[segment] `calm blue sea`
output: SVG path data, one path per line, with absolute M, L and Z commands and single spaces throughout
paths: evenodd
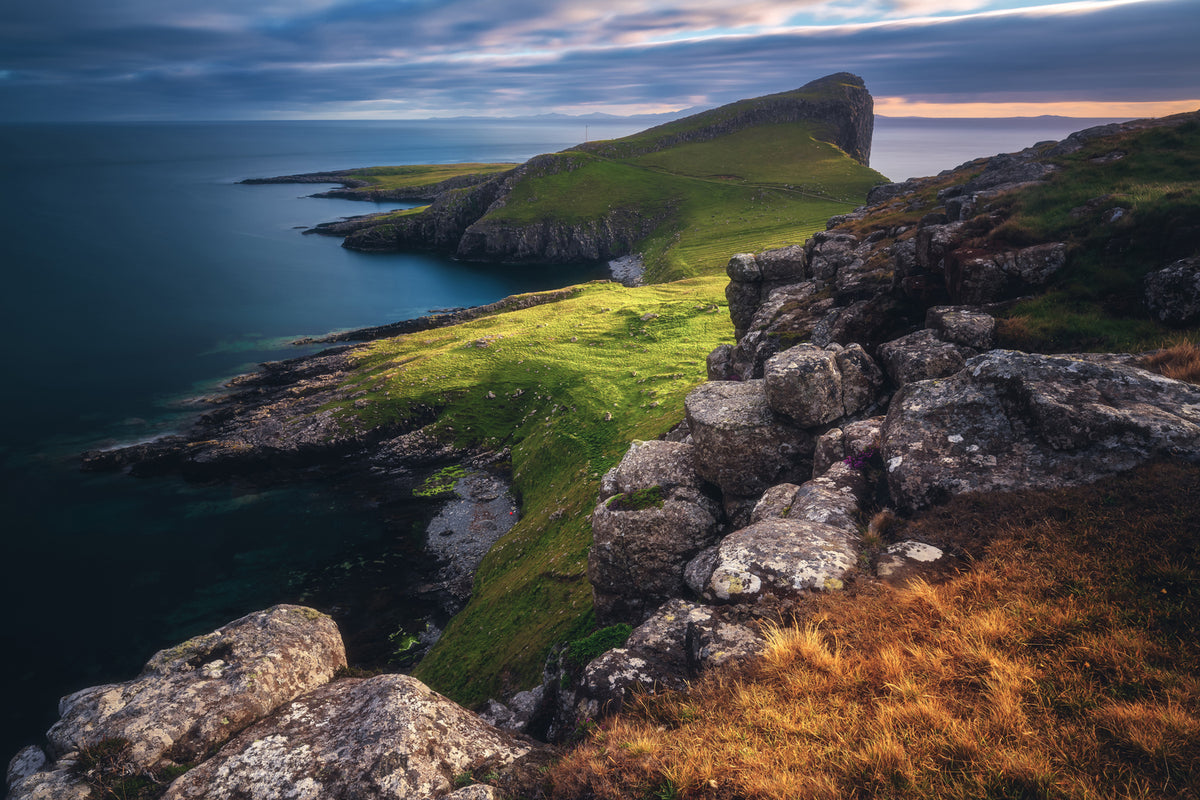
M 409 318 L 436 308 L 487 303 L 506 295 L 605 277 L 603 268 L 469 266 L 431 255 L 364 255 L 344 250 L 337 239 L 300 235 L 299 227 L 377 209 L 366 204 L 304 197 L 323 186 L 239 186 L 240 179 L 372 165 L 469 161 L 520 161 L 592 138 L 620 137 L 645 126 L 633 121 L 504 121 L 308 122 L 161 124 L 0 125 L 0 319 L 4 377 L 0 397 L 0 569 L 5 624 L 0 627 L 0 684 L 12 687 L 0 733 L 0 760 L 38 738 L 53 720 L 58 696 L 85 686 L 130 678 L 155 650 L 272 603 L 301 600 L 314 575 L 333 575 L 353 564 L 402 562 L 411 543 L 397 542 L 371 510 L 319 484 L 287 489 L 190 485 L 178 480 L 82 474 L 73 458 L 84 449 L 150 438 L 180 426 L 196 409 L 189 401 L 257 363 L 312 352 L 287 344 L 297 337 Z M 879 120 L 872 166 L 895 179 L 934 173 L 979 155 L 1012 150 L 1086 126 L 1076 121 L 938 122 Z

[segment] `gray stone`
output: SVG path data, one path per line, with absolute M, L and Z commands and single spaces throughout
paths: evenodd
M 883 452 L 892 500 L 904 509 L 918 509 L 963 492 L 1055 487 L 1084 483 L 1131 468 L 1151 458 L 1176 454 L 1200 462 L 1200 388 L 1135 368 L 1084 360 L 996 350 L 969 360 L 965 368 L 946 380 L 909 383 L 893 400 L 883 431 Z
M 879 357 L 888 375 L 898 387 L 912 382 L 945 377 L 954 374 L 963 368 L 966 358 L 977 354 L 973 349 L 942 341 L 931 329 L 924 329 L 884 344 L 879 347 Z
M 884 382 L 883 372 L 859 343 L 852 343 L 834 351 L 838 369 L 841 374 L 843 414 L 849 416 L 856 414 L 872 405 L 876 400 Z
M 464 787 L 444 796 L 442 800 L 503 800 L 503 795 L 494 787 L 484 784 L 475 784 L 475 785 Z
M 481 472 L 470 472 L 457 480 L 453 489 L 454 497 L 446 502 L 426 528 L 426 550 L 441 562 L 437 578 L 452 599 L 452 608 L 456 609 L 469 599 L 476 570 L 489 550 L 518 520 L 518 505 L 507 484 L 496 476 Z
M 6 787 L 11 788 L 17 783 L 40 771 L 47 763 L 47 758 L 43 750 L 39 747 L 30 745 L 20 750 L 10 761 L 6 775 Z
M 791 511 L 796 493 L 800 490 L 800 486 L 792 483 L 784 483 L 769 488 L 761 497 L 752 512 L 750 520 L 752 524 L 768 519 L 784 519 L 788 517 Z
M 560 694 L 559 729 L 588 718 L 597 719 L 619 711 L 632 694 L 638 691 L 653 692 L 664 689 L 682 690 L 700 671 L 757 653 L 764 643 L 759 635 L 744 626 L 726 621 L 724 611 L 676 599 L 667 602 L 634 631 L 625 645 L 600 655 L 587 665 L 578 684 Z
M 927 578 L 947 561 L 946 555 L 941 549 L 929 544 L 908 540 L 890 545 L 885 551 L 876 564 L 876 575 L 887 583 L 898 586 L 904 585 L 918 578 Z
M 980 350 L 990 350 L 995 346 L 996 322 L 992 316 L 979 310 L 966 307 L 940 306 L 927 309 L 925 323 L 927 328 L 934 330 L 940 339 L 949 343 Z
M 1049 282 L 1050 278 L 1065 266 L 1067 249 L 1065 243 L 1046 243 L 1025 248 L 997 259 L 998 262 L 1005 271 L 1032 286 L 1042 286 Z
M 71 753 L 61 758 L 53 765 L 46 769 L 40 767 L 35 771 L 26 775 L 15 774 L 10 764 L 7 800 L 94 800 L 95 796 L 93 789 L 79 773 L 77 766 L 77 754 Z M 29 760 L 18 767 L 19 771 L 25 768 L 33 762 Z M 25 747 L 18 756 L 30 757 Z
M 88 688 L 61 699 L 59 710 L 61 718 L 46 735 L 55 756 L 93 746 L 106 739 L 121 738 L 130 741 L 129 762 L 131 767 L 144 770 L 163 762 L 194 762 L 246 726 L 297 696 L 328 682 L 339 668 L 346 666 L 345 652 L 338 629 L 330 617 L 302 606 L 281 605 L 247 616 L 153 656 L 138 678 L 124 683 Z
M 687 397 L 685 403 L 688 421 L 693 437 L 696 472 L 701 478 L 717 485 L 726 493 L 742 497 L 753 495 L 778 482 L 810 474 L 814 441 L 812 437 L 772 411 L 767 401 L 763 380 L 738 382 L 708 382 L 694 389 Z
M 833 281 L 841 270 L 851 266 L 859 257 L 855 251 L 859 243 L 857 237 L 849 233 L 836 231 L 817 232 L 806 245 L 809 272 L 814 279 L 827 282 Z
M 1145 297 L 1147 306 L 1154 317 L 1164 324 L 1179 326 L 1191 325 L 1200 320 L 1200 255 L 1179 260 L 1160 270 L 1148 274 L 1145 279 Z
M 766 591 L 789 593 L 842 588 L 846 575 L 855 565 L 858 551 L 856 537 L 837 527 L 804 519 L 767 519 L 730 534 L 719 545 L 715 567 L 705 586 L 704 596 L 713 601 L 752 602 Z
M 822 349 L 811 344 L 802 344 L 775 355 L 767 361 L 764 371 L 766 396 L 772 410 L 789 417 L 802 428 L 816 427 L 840 418 L 844 414 L 842 378 L 834 352 Z
M 599 502 L 592 516 L 593 542 L 588 561 L 588 575 L 593 588 L 597 618 L 605 624 L 617 621 L 639 622 L 665 600 L 684 592 L 684 566 L 701 550 L 717 541 L 720 507 L 702 492 L 694 465 L 693 445 L 662 441 L 634 442 L 620 463 L 602 478 Z
M 164 800 L 317 800 L 336 797 L 354 797 L 363 800 L 440 797 L 451 793 L 453 777 L 486 765 L 508 765 L 532 752 L 533 745 L 498 730 L 407 675 L 383 675 L 372 678 L 340 680 L 302 696 L 237 736 L 216 755 L 177 779 L 164 794 Z

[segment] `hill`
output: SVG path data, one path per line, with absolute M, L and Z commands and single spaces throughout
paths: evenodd
M 587 143 L 563 152 L 538 156 L 524 164 L 495 175 L 501 165 L 462 165 L 449 180 L 397 192 L 387 183 L 393 174 L 410 174 L 415 167 L 372 168 L 327 176 L 353 184 L 335 196 L 375 199 L 422 196 L 432 198 L 429 207 L 319 226 L 315 232 L 345 236 L 345 247 L 374 252 L 414 248 L 440 248 L 463 260 L 548 263 L 606 260 L 633 254 L 643 257 L 648 280 L 657 281 L 718 273 L 730 252 L 799 244 L 829 216 L 855 207 L 883 177 L 868 168 L 873 120 L 871 98 L 859 77 L 841 73 L 814 81 L 798 90 L 742 101 L 670 122 L 621 139 Z

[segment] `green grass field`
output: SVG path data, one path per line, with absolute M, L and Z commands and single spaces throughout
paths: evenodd
M 733 338 L 721 276 L 636 288 L 607 283 L 581 285 L 569 300 L 502 314 L 446 328 L 379 341 L 361 350 L 353 380 L 357 395 L 338 408 L 338 413 L 365 426 L 409 418 L 419 406 L 438 408 L 435 432 L 459 445 L 511 450 L 512 479 L 522 505 L 522 520 L 490 551 L 477 574 L 473 597 L 419 667 L 416 676 L 458 701 L 471 706 L 506 689 L 525 688 L 538 681 L 546 653 L 553 643 L 587 634 L 591 627 L 591 589 L 584 574 L 591 533 L 588 519 L 597 496 L 600 477 L 621 459 L 631 440 L 656 438 L 682 419 L 684 396 L 705 378 L 705 357 L 717 345 Z
M 434 185 L 448 179 L 465 175 L 491 175 L 511 169 L 517 165 L 509 163 L 458 163 L 450 164 L 387 166 L 368 167 L 347 172 L 348 177 L 367 182 L 373 188 L 386 190 Z

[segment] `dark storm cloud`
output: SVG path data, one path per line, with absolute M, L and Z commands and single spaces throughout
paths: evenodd
M 733 24 L 729 4 L 698 2 L 694 10 L 612 0 L 613 14 L 600 20 L 579 6 L 545 0 L 520 0 L 502 5 L 476 0 L 441 2 L 297 0 L 261 16 L 248 16 L 237 3 L 215 0 L 190 14 L 163 4 L 119 3 L 107 17 L 88 10 L 60 25 L 43 23 L 29 6 L 0 22 L 0 119 L 107 118 L 221 118 L 377 112 L 382 115 L 535 113 L 548 110 L 717 103 L 792 88 L 827 73 L 844 70 L 862 74 L 874 95 L 936 101 L 1168 100 L 1200 97 L 1200 61 L 1194 0 L 1165 0 L 1070 13 L 985 16 L 946 22 L 903 23 L 691 39 L 650 45 L 633 43 L 651 33 Z M 770 23 L 773 4 L 751 2 L 735 8 Z M 47 7 L 64 15 L 75 5 L 68 0 L 50 0 Z

